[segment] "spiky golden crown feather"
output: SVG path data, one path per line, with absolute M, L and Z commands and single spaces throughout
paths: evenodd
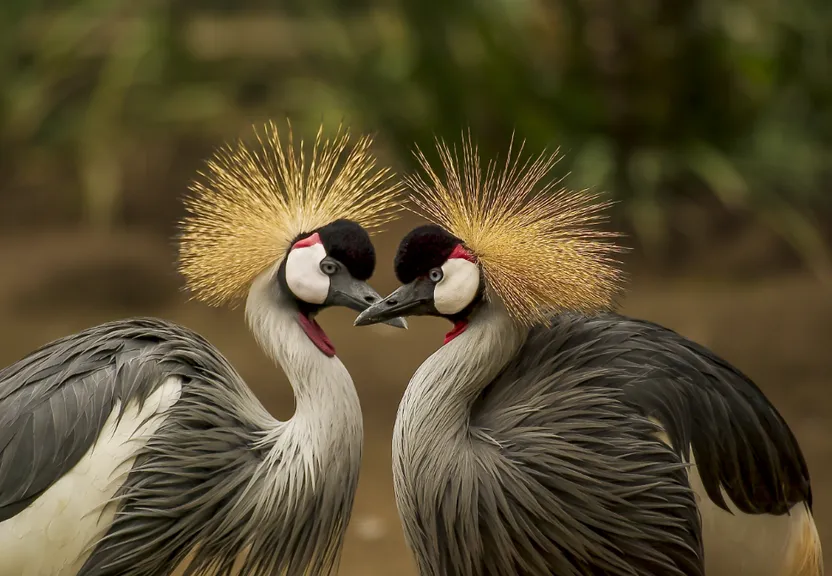
M 592 313 L 612 307 L 624 281 L 614 255 L 622 250 L 612 241 L 618 234 L 597 229 L 606 219 L 605 212 L 612 203 L 603 200 L 600 194 L 586 190 L 573 191 L 560 187 L 561 180 L 544 181 L 560 158 L 557 151 L 521 161 L 524 145 L 513 156 L 514 142 L 512 138 L 503 169 L 491 160 L 483 173 L 478 150 L 469 136 L 463 136 L 461 160 L 456 150 L 437 138 L 436 145 L 444 177 L 435 171 L 420 149 L 415 154 L 423 172 L 407 175 L 405 181 L 411 189 L 416 212 L 461 239 L 480 263 L 488 285 L 504 303 L 511 316 L 523 324 L 547 323 L 553 312 L 572 310 Z
M 296 147 L 290 123 L 285 145 L 275 124 L 270 122 L 261 133 L 255 128 L 256 146 L 249 147 L 241 141 L 218 150 L 199 179 L 192 184 L 184 202 L 187 214 L 180 224 L 179 268 L 193 297 L 211 305 L 236 304 L 245 296 L 251 281 L 282 258 L 294 238 L 342 218 L 357 222 L 371 233 L 395 217 L 401 184 L 392 180 L 392 173 L 386 168 L 378 168 L 371 152 L 372 138 L 364 135 L 353 144 L 348 130 L 340 126 L 332 138 L 324 138 L 322 125 L 309 152 L 302 139 Z

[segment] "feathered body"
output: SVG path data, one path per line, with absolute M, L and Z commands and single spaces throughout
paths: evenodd
M 374 171 L 366 138 L 350 149 L 346 133 L 326 142 L 318 135 L 310 159 L 294 148 L 284 149 L 272 125 L 259 151 L 228 149 L 213 161 L 208 181 L 195 187 L 181 239 L 181 268 L 195 297 L 213 304 L 231 302 L 246 293 L 246 320 L 265 353 L 283 368 L 295 393 L 295 414 L 285 422 L 272 418 L 230 364 L 210 343 L 186 328 L 157 319 L 124 320 L 99 326 L 49 344 L 0 372 L 0 576 L 159 576 L 170 573 L 188 557 L 188 572 L 229 576 L 235 563 L 246 576 L 334 574 L 351 511 L 361 460 L 362 416 L 353 382 L 314 316 L 326 306 L 340 305 L 362 310 L 379 297 L 365 282 L 374 271 L 374 250 L 365 229 L 387 220 L 397 187 L 386 185 L 385 171 Z
M 662 327 L 612 314 L 590 316 L 566 313 L 554 317 L 551 327 L 519 328 L 506 317 L 487 312 L 473 320 L 466 331 L 438 350 L 415 374 L 401 404 L 394 432 L 394 475 L 397 499 L 408 539 L 423 575 L 656 575 L 819 575 L 820 549 L 812 518 L 808 471 L 800 449 L 784 421 L 751 381 L 730 365 L 694 343 Z M 740 535 L 721 525 L 724 520 L 748 521 L 755 517 L 761 524 Z
M 304 573 L 327 574 L 333 572 L 352 505 L 361 456 L 362 422 L 358 399 L 345 368 L 337 358 L 324 358 L 312 365 L 291 364 L 290 379 L 302 389 L 294 418 L 282 423 L 270 416 L 227 360 L 210 343 L 186 328 L 157 319 L 134 319 L 101 325 L 55 342 L 1 371 L 0 430 L 18 432 L 4 444 L 0 459 L 0 543 L 5 553 L 0 575 L 55 574 L 154 576 L 169 573 L 194 548 L 193 569 L 210 567 L 225 575 L 249 545 L 242 574 Z M 122 418 L 126 408 L 144 403 L 162 386 L 172 381 L 179 383 L 179 398 L 162 412 L 163 420 L 150 435 L 134 435 L 135 447 L 121 476 L 94 478 L 114 491 L 113 505 L 95 502 L 78 516 L 91 515 L 101 534 L 78 533 L 80 517 L 55 511 L 35 539 L 14 518 L 53 489 L 45 480 L 77 474 L 69 498 L 83 502 L 93 470 L 81 476 L 76 466 L 93 448 L 109 418 Z M 273 351 L 279 360 L 306 356 L 288 348 Z M 31 571 L 31 554 L 44 556 L 43 571 Z M 62 552 L 80 548 L 91 556 L 62 558 Z M 285 334 L 287 343 L 304 341 L 296 335 Z
M 605 205 L 592 195 L 536 186 L 556 160 L 544 155 L 533 161 L 509 160 L 501 171 L 491 162 L 483 175 L 471 140 L 464 142 L 462 163 L 446 145 L 438 146 L 446 177 L 436 174 L 421 155 L 427 175 L 408 178 L 422 213 L 437 224 L 416 228 L 402 240 L 395 260 L 396 274 L 403 286 L 359 315 L 356 325 L 373 323 L 397 314 L 441 316 L 455 323 L 444 344 L 415 373 L 400 405 L 394 430 L 393 463 L 396 497 L 407 540 L 423 576 L 592 576 L 821 576 L 821 551 L 812 516 L 808 470 L 796 440 L 781 417 L 749 378 L 711 352 L 667 329 L 611 313 L 621 277 L 614 264 L 610 235 L 593 230 Z

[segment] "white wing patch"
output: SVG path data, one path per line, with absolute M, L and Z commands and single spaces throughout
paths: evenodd
M 437 311 L 446 315 L 456 314 L 464 309 L 473 301 L 479 287 L 479 269 L 477 265 L 463 258 L 452 258 L 445 262 L 442 267 L 444 276 L 434 289 L 434 304 Z
M 115 406 L 94 444 L 78 463 L 23 511 L 0 524 L 0 576 L 74 576 L 81 568 L 97 538 L 103 535 L 109 527 L 115 514 L 115 505 L 107 505 L 125 479 L 134 462 L 134 456 L 147 440 L 163 423 L 166 411 L 180 398 L 182 384 L 178 378 L 170 377 L 150 395 L 140 411 L 137 403 L 130 403 L 125 409 L 121 422 L 116 422 L 120 405 Z
M 712 501 L 706 492 L 691 449 L 689 456 L 688 478 L 700 512 L 705 558 L 705 571 L 708 576 L 822 576 L 822 559 L 819 541 L 813 517 L 804 502 L 796 503 L 787 514 L 777 516 L 769 514 L 752 515 L 741 512 L 733 503 L 725 490 L 721 489 L 723 498 L 732 512 L 727 512 Z M 672 448 L 668 435 L 662 430 L 658 435 L 659 439 Z M 650 418 L 656 425 L 663 427 L 657 419 Z
M 326 256 L 326 251 L 322 244 L 317 243 L 312 245 L 293 249 L 288 253 L 285 270 L 287 285 L 294 295 L 301 300 L 313 304 L 322 304 L 328 295 L 330 284 L 330 279 L 320 268 L 320 263 Z

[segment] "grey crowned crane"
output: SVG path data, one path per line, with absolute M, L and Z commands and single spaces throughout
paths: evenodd
M 366 282 L 374 270 L 375 253 L 366 230 L 391 219 L 398 187 L 384 170 L 376 170 L 366 137 L 353 144 L 346 130 L 327 140 L 320 133 L 306 159 L 303 145 L 285 144 L 272 124 L 254 149 L 238 145 L 218 153 L 188 199 L 181 237 L 181 270 L 195 297 L 214 305 L 246 299 L 247 322 L 263 351 L 284 369 L 295 394 L 296 411 L 289 421 L 274 420 L 219 351 L 192 330 L 160 319 L 134 319 L 110 322 L 53 342 L 0 371 L 0 576 L 158 576 L 170 573 L 190 554 L 189 573 L 230 574 L 236 560 L 246 576 L 325 574 L 335 573 L 358 478 L 362 444 L 362 414 L 352 380 L 314 316 L 329 305 L 361 310 L 380 297 Z
M 412 230 L 400 243 L 394 269 L 403 286 L 359 315 L 356 326 L 404 315 L 436 315 L 454 323 L 443 344 L 414 374 L 400 404 L 394 429 L 393 466 L 396 499 L 407 540 L 423 576 L 595 575 L 622 576 L 821 576 L 821 549 L 813 517 L 809 473 L 798 443 L 784 420 L 750 379 L 708 350 L 663 327 L 610 312 L 620 283 L 610 235 L 596 230 L 606 204 L 591 194 L 552 190 L 553 184 L 541 184 L 556 159 L 545 154 L 521 164 L 519 154 L 499 171 L 493 162 L 482 172 L 475 147 L 467 139 L 461 158 L 445 144 L 438 144 L 444 178 L 419 154 L 425 174 L 407 177 L 420 213 L 434 223 Z

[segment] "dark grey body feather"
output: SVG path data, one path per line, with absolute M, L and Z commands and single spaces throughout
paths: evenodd
M 662 327 L 612 314 L 594 317 L 566 314 L 556 317 L 551 327 L 532 329 L 519 351 L 502 364 L 495 356 L 504 345 L 506 328 L 488 328 L 493 319 L 474 321 L 467 331 L 435 354 L 417 373 L 400 410 L 394 446 L 397 500 L 407 536 L 423 575 L 632 576 L 705 574 L 699 512 L 685 472 L 691 448 L 704 484 L 714 501 L 722 504 L 720 486 L 743 512 L 783 514 L 796 502 L 811 501 L 807 469 L 792 433 L 760 391 L 740 372 L 701 347 Z M 465 391 L 442 389 L 442 382 L 475 381 L 480 366 L 489 363 L 502 367 L 465 400 Z M 667 430 L 673 449 L 658 439 L 659 428 L 654 419 Z M 470 367 L 457 367 L 463 356 Z
M 275 500 L 271 509 L 251 494 L 279 492 L 279 487 L 264 485 L 271 477 L 262 472 L 271 444 L 263 441 L 266 427 L 276 424 L 233 368 L 214 347 L 196 333 L 175 324 L 155 319 L 132 319 L 105 324 L 53 342 L 0 372 L 0 522 L 13 517 L 71 469 L 91 447 L 117 403 L 143 402 L 163 381 L 173 376 L 182 379 L 182 395 L 160 427 L 141 450 L 130 473 L 117 495 L 117 514 L 106 536 L 95 548 L 79 573 L 84 576 L 158 576 L 169 573 L 190 551 L 197 550 L 191 571 L 210 566 L 223 576 L 247 546 L 251 547 L 243 574 L 304 573 L 327 574 L 335 568 L 344 528 L 349 518 L 354 490 L 338 477 L 337 484 L 316 492 L 298 489 L 287 501 Z
M 692 449 L 700 476 L 711 500 L 727 511 L 728 507 L 720 490 L 722 488 L 737 508 L 747 514 L 786 514 L 796 503 L 805 502 L 811 511 L 812 497 L 808 468 L 796 439 L 783 418 L 756 385 L 739 370 L 704 347 L 658 325 L 614 315 L 593 319 L 571 316 L 561 317 L 555 330 L 534 335 L 533 340 L 550 341 L 549 348 L 569 348 L 572 337 L 589 341 L 599 357 L 594 362 L 619 369 L 633 376 L 627 385 L 613 387 L 623 390 L 623 401 L 640 412 L 658 419 L 666 430 L 673 445 L 685 460 Z M 560 343 L 551 339 L 568 335 Z

